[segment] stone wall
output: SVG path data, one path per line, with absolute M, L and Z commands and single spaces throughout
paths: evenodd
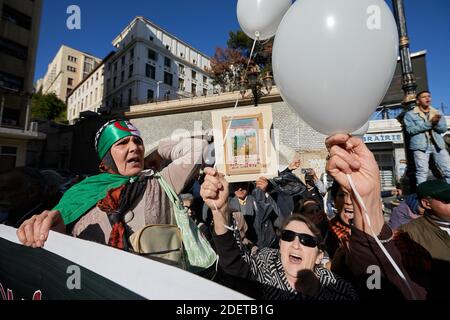
M 298 153 L 302 162 L 302 167 L 309 168 L 314 168 L 319 175 L 324 172 L 325 160 L 327 153 L 324 143 L 326 137 L 316 132 L 293 112 L 291 108 L 282 102 L 267 103 L 272 105 L 274 128 L 279 130 L 280 145 L 280 167 L 286 166 L 291 159 Z M 140 130 L 146 144 L 146 150 L 149 151 L 157 146 L 157 141 L 172 134 L 177 129 L 183 129 L 192 132 L 200 126 L 199 122 L 194 126 L 195 121 L 200 122 L 204 130 L 211 129 L 212 124 L 211 119 L 211 111 L 195 111 L 195 106 L 185 112 L 174 114 L 141 116 L 137 118 L 132 119 L 133 124 Z M 232 106 L 224 109 L 233 110 Z

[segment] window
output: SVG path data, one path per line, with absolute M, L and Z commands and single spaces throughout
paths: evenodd
M 154 38 L 155 37 L 151 36 L 150 35 L 149 40 L 153 42 Z
M 125 66 L 125 56 L 126 55 L 122 56 L 121 60 L 122 68 Z
M 2 124 L 6 125 L 15 126 L 19 126 L 20 122 L 20 117 L 21 113 L 19 109 L 14 109 L 6 107 L 3 109 Z
M 69 88 L 67 88 L 66 91 L 66 97 L 70 95 L 72 93 L 73 89 Z
M 164 64 L 165 66 L 170 68 L 171 66 L 171 59 L 166 57 L 164 59 Z
M 108 71 L 112 70 L 111 69 L 111 63 L 108 63 Z
M 192 84 L 191 87 L 191 93 L 195 96 L 197 95 L 196 90 L 197 92 L 197 88 L 196 84 Z
M 31 17 L 9 6 L 4 4 L 3 6 L 2 15 L 2 20 L 15 24 L 23 28 L 30 30 L 32 21 Z
M 168 85 L 172 86 L 173 80 L 173 75 L 171 73 L 165 72 L 164 73 L 164 83 Z
M 123 105 L 123 96 L 121 92 L 119 99 L 119 106 L 122 107 Z
M 129 78 L 133 76 L 133 65 L 132 63 L 129 67 L 129 75 L 128 76 Z
M 111 88 L 111 79 L 107 79 L 107 90 L 108 92 Z
M 192 70 L 191 74 L 192 76 L 192 80 L 196 80 L 197 75 L 196 71 Z
M 147 102 L 153 101 L 154 95 L 154 91 L 150 89 L 148 89 L 147 92 Z
M 181 64 L 179 64 L 179 73 L 183 75 L 185 74 L 185 66 Z
M 96 74 L 96 81 L 98 81 L 99 75 L 98 71 Z
M 1 37 L 0 38 L 0 52 L 4 53 L 22 60 L 27 60 L 28 54 L 28 48 L 22 45 L 8 39 Z
M 24 78 L 20 77 L 4 72 L 0 71 L 0 86 L 15 90 L 19 90 L 19 91 L 23 90 L 24 84 Z
M 181 52 L 180 55 L 182 57 L 184 57 L 184 53 Z
M 116 82 L 117 78 L 115 76 L 113 79 L 113 88 L 116 88 Z
M 114 67 L 113 71 L 116 72 L 117 70 L 117 62 L 114 63 Z
M 155 74 L 156 70 L 155 67 L 149 64 L 146 64 L 146 77 L 153 79 L 155 79 Z
M 133 47 L 130 51 L 130 60 L 134 59 L 134 49 Z
M 69 55 L 68 58 L 69 61 L 76 63 L 77 62 L 77 58 Z
M 128 105 L 131 106 L 132 102 L 132 90 L 130 87 L 128 90 Z
M 196 60 L 194 58 L 193 60 L 193 64 L 196 64 Z
M 125 82 L 124 81 L 124 71 L 121 71 L 121 83 Z
M 207 84 L 208 81 L 206 76 L 203 76 L 203 83 L 206 84 Z
M 0 173 L 3 173 L 11 170 L 16 167 L 17 147 L 7 146 L 1 146 L 0 149 Z
M 170 46 L 168 45 L 165 46 L 167 50 L 170 50 Z
M 72 86 L 73 86 L 73 80 L 75 79 L 71 78 L 68 78 L 68 80 L 67 85 Z
M 97 100 L 98 94 L 98 88 L 95 88 L 95 92 L 94 99 Z
M 148 49 L 148 59 L 152 60 L 157 61 L 157 53 L 153 50 L 152 49 Z
M 75 67 L 69 66 L 67 66 L 67 71 L 74 72 L 76 72 L 77 71 Z
M 179 79 L 179 90 L 184 91 L 185 89 L 184 83 L 184 79 L 180 78 Z

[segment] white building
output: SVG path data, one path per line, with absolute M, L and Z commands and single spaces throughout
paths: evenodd
M 129 109 L 130 105 L 142 104 L 153 101 L 173 99 L 212 94 L 213 88 L 210 78 L 204 69 L 210 68 L 210 58 L 154 24 L 143 17 L 136 17 L 112 42 L 117 51 L 107 64 L 105 72 L 106 85 L 104 102 L 102 111 L 117 113 L 121 113 Z
M 62 100 L 66 102 L 66 98 L 79 83 L 89 75 L 92 71 L 101 61 L 99 58 L 64 45 L 62 45 L 51 63 L 49 64 L 47 72 L 43 80 L 43 94 L 54 93 Z
M 87 111 L 97 112 L 101 107 L 103 102 L 104 86 L 104 73 L 105 63 L 115 54 L 112 51 L 84 80 L 79 83 L 67 97 L 67 119 L 71 125 L 80 117 L 80 113 Z

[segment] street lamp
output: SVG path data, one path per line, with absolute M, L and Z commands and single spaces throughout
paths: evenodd
M 252 93 L 255 106 L 258 106 L 259 100 L 262 97 L 270 94 L 272 88 L 273 82 L 273 78 L 270 74 L 270 72 L 266 72 L 265 76 L 261 78 L 261 72 L 259 66 L 252 62 L 249 66 L 247 70 L 246 77 L 242 75 L 240 82 L 240 93 L 244 99 L 246 95 L 247 89 L 250 89 Z M 264 86 L 266 92 L 261 91 Z
M 409 39 L 407 29 L 403 0 L 392 0 L 393 4 L 394 14 L 397 24 L 399 36 L 399 46 L 402 75 L 402 86 L 405 96 L 403 101 L 404 111 L 396 118 L 401 124 L 404 138 L 405 156 L 406 154 L 407 166 L 405 176 L 408 180 L 403 187 L 408 187 L 407 193 L 411 193 L 415 191 L 416 182 L 414 156 L 411 150 L 409 150 L 410 143 L 410 139 L 403 121 L 405 114 L 415 106 L 417 85 L 412 66 L 410 51 Z

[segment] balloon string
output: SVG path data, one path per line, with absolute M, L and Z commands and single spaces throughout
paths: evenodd
M 372 234 L 377 244 L 380 248 L 395 270 L 402 280 L 406 285 L 410 292 L 413 300 L 417 299 L 411 287 L 409 282 L 406 278 L 403 273 L 389 253 L 388 253 L 386 249 L 382 244 L 378 237 L 375 233 L 372 227 L 370 218 L 366 207 L 362 198 L 357 190 L 355 185 L 350 174 L 347 174 L 347 178 L 350 185 L 353 191 L 360 206 L 363 210 L 363 218 L 365 218 Z
M 259 38 L 260 37 L 256 36 L 253 43 L 249 58 L 247 64 L 245 72 L 246 76 L 247 75 L 247 71 L 252 58 L 255 47 L 257 42 Z M 232 115 L 230 119 L 229 118 L 229 123 L 223 139 L 223 144 L 221 145 L 225 145 L 231 126 L 232 122 L 234 117 Z M 237 108 L 239 101 L 239 94 L 238 94 L 233 111 Z M 215 201 L 214 200 L 212 201 L 215 209 L 215 211 L 219 211 Z M 217 170 L 217 163 L 216 161 L 213 168 Z
M 246 70 L 245 71 L 246 76 L 249 65 L 250 61 L 251 61 L 252 57 L 256 44 L 257 40 L 258 42 L 259 37 L 255 37 L 250 54 L 247 64 Z M 229 118 L 229 123 L 226 130 L 225 135 L 223 139 L 223 144 L 224 146 L 229 133 L 231 127 L 232 121 L 234 117 L 232 115 L 230 119 Z M 237 107 L 239 102 L 239 93 L 238 96 L 236 100 L 235 105 L 233 109 L 234 111 Z
M 259 38 L 260 37 L 256 36 L 253 43 L 252 48 L 250 53 L 248 62 L 247 63 L 246 72 L 247 72 L 249 65 L 250 61 L 251 61 L 254 50 L 257 42 Z

